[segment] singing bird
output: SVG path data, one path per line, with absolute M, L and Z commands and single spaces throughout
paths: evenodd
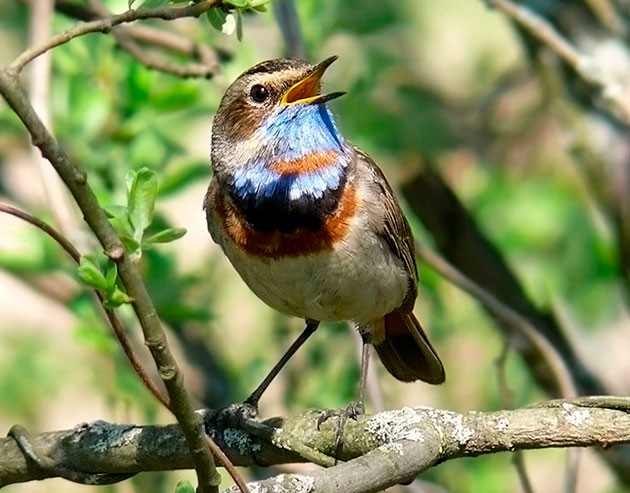
M 282 313 L 305 319 L 306 328 L 267 377 L 245 402 L 256 407 L 264 390 L 292 355 L 315 330 L 321 321 L 351 321 L 356 324 L 364 344 L 357 408 L 361 412 L 370 345 L 374 346 L 384 366 L 396 379 L 406 382 L 419 380 L 440 385 L 445 379 L 443 365 L 412 311 L 418 290 L 418 277 L 411 229 L 383 173 L 370 157 L 342 136 L 326 103 L 346 93 L 321 94 L 321 78 L 337 57 L 333 56 L 316 65 L 297 59 L 275 59 L 257 64 L 238 77 L 226 91 L 213 121 L 211 152 L 213 176 L 204 201 L 209 232 L 250 289 L 269 306 Z

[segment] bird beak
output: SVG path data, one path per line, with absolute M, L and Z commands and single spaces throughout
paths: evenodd
M 345 94 L 345 92 L 337 92 L 324 95 L 320 94 L 321 86 L 321 79 L 327 69 L 338 57 L 336 56 L 331 56 L 318 64 L 306 74 L 306 76 L 288 89 L 285 93 L 282 99 L 282 103 L 286 105 L 299 104 L 321 104 L 332 100 Z

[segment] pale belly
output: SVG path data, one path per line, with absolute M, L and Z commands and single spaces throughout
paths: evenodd
M 322 321 L 352 320 L 358 323 L 367 323 L 392 311 L 402 304 L 409 288 L 408 276 L 400 260 L 393 255 L 383 240 L 375 235 L 352 234 L 332 250 L 308 256 L 273 259 L 247 255 L 229 243 L 223 247 L 227 257 L 253 292 L 271 307 L 285 314 Z

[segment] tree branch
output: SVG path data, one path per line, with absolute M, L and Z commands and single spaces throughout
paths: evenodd
M 508 451 L 557 447 L 607 447 L 630 442 L 630 399 L 613 397 L 589 397 L 563 401 L 551 401 L 532 407 L 508 411 L 458 413 L 428 408 L 407 408 L 362 416 L 347 422 L 341 459 L 347 462 L 311 474 L 285 475 L 248 485 L 252 491 L 297 491 L 286 486 L 309 485 L 308 492 L 337 492 L 339 484 L 344 484 L 346 493 L 374 491 L 409 481 L 436 464 L 452 459 Z M 120 425 L 97 421 L 63 431 L 31 435 L 34 446 L 60 464 L 77 470 L 95 473 L 122 474 L 191 468 L 191 461 L 183 434 L 177 425 L 159 426 Z M 332 418 L 317 428 L 318 410 L 287 418 L 275 418 L 257 423 L 256 427 L 267 429 L 264 439 L 226 425 L 222 412 L 201 410 L 207 429 L 235 465 L 243 466 L 280 464 L 305 461 L 295 451 L 294 443 L 328 457 L 335 451 L 337 422 Z M 0 439 L 0 486 L 50 477 L 52 473 L 32 468 L 12 438 Z
M 83 213 L 85 220 L 97 237 L 105 252 L 118 266 L 118 273 L 127 293 L 133 300 L 132 305 L 140 323 L 146 344 L 150 351 L 169 395 L 169 407 L 181 425 L 193 458 L 199 481 L 199 492 L 217 492 L 220 479 L 206 438 L 201 432 L 198 421 L 191 407 L 181 372 L 171 352 L 163 329 L 148 292 L 138 271 L 131 258 L 127 255 L 121 242 L 93 192 L 87 183 L 87 175 L 76 166 L 43 124 L 33 109 L 20 85 L 16 72 L 4 68 L 0 73 L 0 92 L 28 130 L 34 144 L 51 163 L 70 191 Z M 137 14 L 148 12 L 143 10 Z
M 509 0 L 484 0 L 486 4 L 500 11 L 528 32 L 537 40 L 548 47 L 554 52 L 586 82 L 599 90 L 608 112 L 617 119 L 627 126 L 630 125 L 630 100 L 627 96 L 627 89 L 622 86 L 620 82 L 609 78 L 594 59 L 581 52 L 566 39 L 549 23 L 545 19 L 523 5 L 519 5 Z
M 175 39 L 172 32 L 170 37 L 163 35 L 167 32 L 161 31 L 155 33 L 146 28 L 142 30 L 135 26 L 119 26 L 112 29 L 112 34 L 121 48 L 138 61 L 149 68 L 181 77 L 210 77 L 215 74 L 219 66 L 218 59 L 213 50 L 207 48 L 203 50 L 197 50 L 195 45 L 187 39 L 187 46 L 181 38 Z M 202 63 L 181 64 L 170 60 L 158 53 L 152 52 L 142 47 L 139 43 L 139 36 L 143 33 L 145 41 L 149 40 L 152 45 L 168 46 L 172 49 L 176 48 L 181 52 L 199 59 L 203 55 Z M 110 13 L 100 2 L 92 2 L 90 14 L 98 18 L 106 19 L 111 17 Z
M 473 219 L 450 188 L 430 166 L 424 166 L 402 186 L 402 192 L 414 212 L 434 237 L 438 249 L 459 272 L 517 315 L 507 314 L 502 309 L 490 311 L 498 322 L 498 326 L 527 363 L 539 385 L 553 397 L 566 397 L 572 382 L 561 382 L 557 377 L 564 374 L 559 365 L 549 366 L 555 363 L 555 359 L 549 359 L 549 352 L 540 351 L 545 345 L 541 341 L 535 342 L 536 336 L 527 330 L 526 325 L 531 325 L 547 339 L 564 360 L 578 389 L 578 393 L 585 395 L 606 393 L 604 386 L 588 369 L 575 353 L 566 337 L 550 315 L 537 308 L 527 297 L 522 287 L 497 249 L 481 232 Z M 493 300 L 480 299 L 488 307 Z M 475 297 L 478 293 L 466 287 Z M 444 269 L 442 275 L 449 275 Z
M 138 10 L 131 9 L 121 14 L 79 24 L 65 31 L 54 36 L 42 43 L 26 50 L 13 60 L 7 68 L 9 72 L 16 74 L 23 70 L 24 66 L 37 57 L 55 47 L 66 43 L 79 36 L 95 32 L 108 33 L 114 27 L 118 25 L 144 19 L 156 18 L 166 20 L 171 20 L 184 17 L 197 17 L 219 4 L 221 0 L 200 0 L 199 2 L 188 5 L 169 6 L 153 8 L 142 8 Z
M 117 316 L 115 311 L 104 306 L 104 298 L 102 294 L 94 290 L 98 303 L 110 325 L 124 353 L 134 370 L 146 387 L 163 406 L 168 407 L 168 399 L 163 390 L 158 388 L 146 371 L 141 362 L 137 357 L 126 335 L 126 331 L 121 321 Z M 56 242 L 71 258 L 78 265 L 81 259 L 81 254 L 76 248 L 67 238 L 44 221 L 39 219 L 24 211 L 5 203 L 0 202 L 0 213 L 5 213 L 23 220 L 41 230 Z
M 145 60 L 143 56 L 145 52 L 137 56 L 128 49 L 129 54 L 147 66 L 154 69 L 184 77 L 191 77 L 195 76 L 210 77 L 217 71 L 219 60 L 231 56 L 231 54 L 221 49 L 202 43 L 198 43 L 176 32 L 150 26 L 135 25 L 131 26 L 120 26 L 113 32 L 122 49 L 126 50 L 125 44 L 120 42 L 117 33 L 122 32 L 127 39 L 133 44 L 135 50 L 147 47 L 195 59 L 198 63 L 187 64 L 173 63 L 163 57 L 150 54 L 149 59 Z M 59 12 L 71 17 L 84 21 L 92 21 L 111 15 L 107 12 L 102 12 L 94 4 L 86 5 L 71 1 L 63 0 L 56 0 L 55 9 Z

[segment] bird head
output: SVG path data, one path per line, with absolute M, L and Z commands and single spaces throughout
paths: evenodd
M 215 171 L 221 171 L 223 164 L 244 165 L 255 156 L 268 155 L 276 158 L 287 148 L 298 145 L 302 140 L 300 136 L 300 127 L 314 127 L 320 113 L 323 125 L 332 118 L 324 108 L 325 103 L 346 93 L 340 92 L 321 94 L 321 79 L 327 69 L 338 57 L 332 56 L 315 65 L 299 59 L 279 59 L 262 62 L 242 73 L 227 90 L 221 102 L 213 123 L 212 154 Z M 329 122 L 329 127 L 333 128 L 334 124 Z

